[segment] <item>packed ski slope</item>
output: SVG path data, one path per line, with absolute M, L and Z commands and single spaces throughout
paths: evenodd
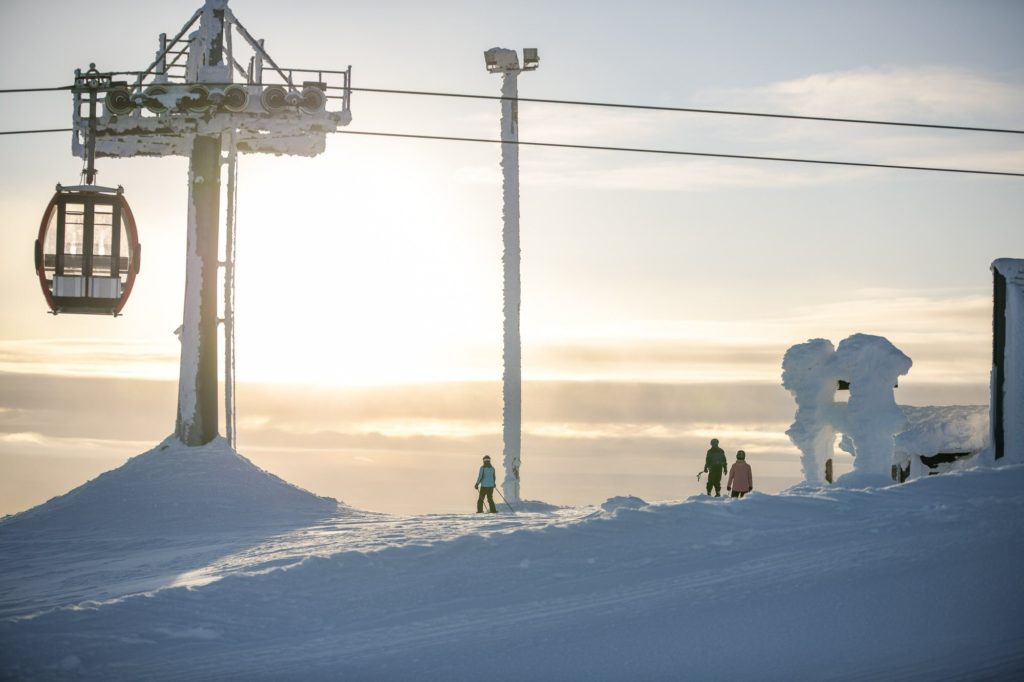
M 598 508 L 490 515 L 395 517 L 332 506 L 258 470 L 219 441 L 199 455 L 169 442 L 125 466 L 45 505 L 0 523 L 0 672 L 4 679 L 470 680 L 889 679 L 1020 679 L 1024 672 L 1024 581 L 1024 466 L 964 471 L 876 490 L 810 489 L 772 496 L 755 493 L 742 500 L 700 497 L 650 504 L 633 497 L 614 498 Z M 263 478 L 259 524 L 231 511 L 249 498 L 233 480 Z M 166 460 L 182 454 L 194 456 L 186 476 Z M 182 498 L 173 514 L 162 508 L 169 493 Z M 220 494 L 216 505 L 199 497 Z

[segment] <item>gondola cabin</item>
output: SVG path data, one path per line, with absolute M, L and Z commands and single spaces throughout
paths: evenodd
M 35 246 L 35 265 L 43 293 L 53 314 L 68 313 L 118 315 L 127 301 L 140 266 L 140 246 L 134 217 L 120 187 L 115 189 L 90 185 L 63 187 L 58 185 L 57 190 L 44 212 Z

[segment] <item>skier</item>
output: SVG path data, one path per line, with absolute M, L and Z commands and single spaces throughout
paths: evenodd
M 486 455 L 483 458 L 483 463 L 479 470 L 479 474 L 474 488 L 479 490 L 476 513 L 483 513 L 483 503 L 486 496 L 489 506 L 489 513 L 498 513 L 493 500 L 493 492 L 496 485 L 496 472 L 492 465 L 490 456 Z
M 714 488 L 716 497 L 720 496 L 722 474 L 728 470 L 727 461 L 724 451 L 718 447 L 719 439 L 712 439 L 710 443 L 712 447 L 707 452 L 705 463 L 704 472 L 708 473 L 707 484 L 707 494 L 711 495 L 712 488 Z
M 731 471 L 729 473 L 727 484 L 727 491 L 731 491 L 731 497 L 736 498 L 741 498 L 748 492 L 753 491 L 752 478 L 752 471 L 750 466 L 745 460 L 745 451 L 739 450 L 736 455 L 736 460 Z

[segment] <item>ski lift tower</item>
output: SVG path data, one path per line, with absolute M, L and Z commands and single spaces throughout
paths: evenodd
M 325 150 L 327 134 L 350 122 L 350 67 L 343 71 L 282 68 L 268 55 L 263 40 L 254 39 L 223 0 L 206 0 L 173 38 L 161 34 L 155 60 L 143 72 L 99 73 L 91 66 L 89 74 L 104 92 L 104 112 L 93 121 L 82 115 L 82 92 L 74 90 L 73 154 L 85 158 L 87 144 L 94 144 L 97 157 L 182 156 L 189 157 L 186 272 L 176 430 L 178 438 L 188 446 L 201 446 L 218 436 L 218 267 L 225 266 L 225 340 L 226 418 L 229 441 L 233 442 L 233 388 L 234 190 L 237 152 L 315 156 Z M 220 260 L 221 165 L 228 167 L 226 256 Z M 328 99 L 342 104 L 339 111 L 327 111 Z
M 516 50 L 493 48 L 484 53 L 487 72 L 502 74 L 501 165 L 503 172 L 503 304 L 504 324 L 503 347 L 503 460 L 504 468 L 503 493 L 506 499 L 513 502 L 520 502 L 520 483 L 522 383 L 520 322 L 521 302 L 521 267 L 519 189 L 518 120 L 518 92 L 517 79 L 520 71 L 533 71 L 540 65 L 537 48 L 525 48 L 521 67 Z

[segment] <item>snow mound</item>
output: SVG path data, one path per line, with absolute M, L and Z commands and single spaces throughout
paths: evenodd
M 130 459 L 119 468 L 109 471 L 61 496 L 0 522 L 0 531 L 37 531 L 53 534 L 103 533 L 146 536 L 217 532 L 257 527 L 262 528 L 308 522 L 336 511 L 338 504 L 334 499 L 316 496 L 261 469 L 231 448 L 222 437 L 200 447 L 188 447 L 172 436 L 153 449 Z
M 520 500 L 515 506 L 515 511 L 520 512 L 536 512 L 541 513 L 554 512 L 566 508 L 564 507 L 536 500 Z
M 646 501 L 638 497 L 628 495 L 626 496 L 618 496 L 607 499 L 601 506 L 602 510 L 610 513 L 622 509 L 638 509 L 649 506 Z
M 897 436 L 895 444 L 897 459 L 908 459 L 914 456 L 931 456 L 941 452 L 979 452 L 985 448 L 989 439 L 989 423 L 988 406 L 962 405 L 920 407 L 900 406 L 908 421 L 908 428 Z

